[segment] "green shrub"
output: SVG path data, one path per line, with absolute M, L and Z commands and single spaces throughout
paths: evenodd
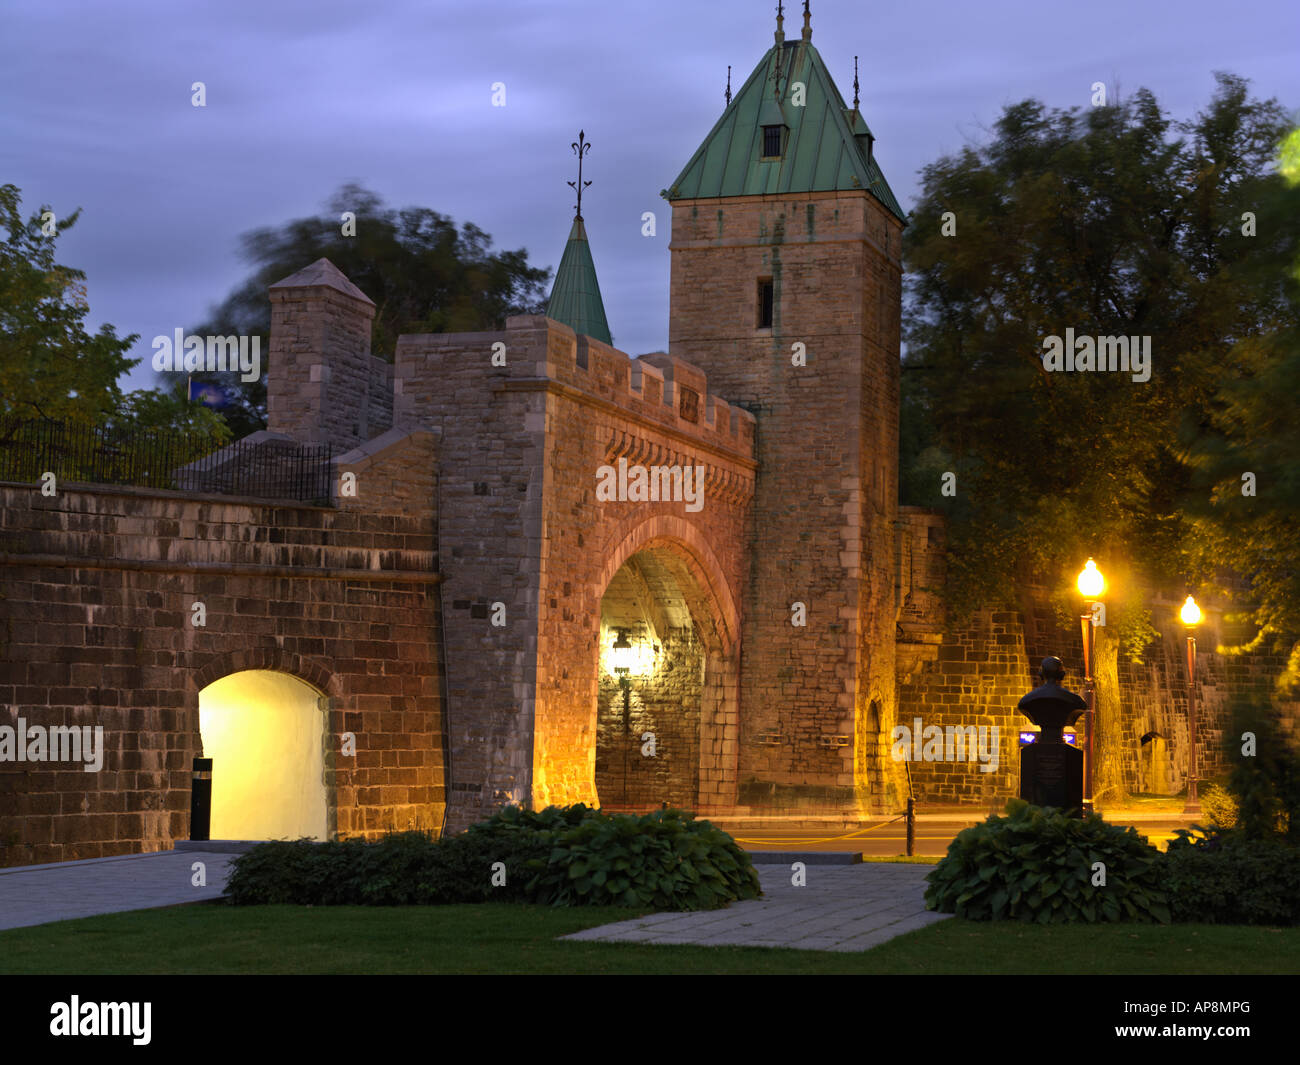
M 1237 817 L 1237 802 L 1230 792 L 1216 784 L 1209 784 L 1199 791 L 1199 798 L 1204 811 L 1209 817 L 1213 825 L 1224 828 L 1230 828 L 1235 825 Z
M 507 806 L 462 834 L 438 840 L 423 832 L 392 833 L 377 841 L 314 842 L 310 840 L 262 843 L 236 858 L 224 893 L 234 904 L 399 905 L 499 901 L 543 902 L 562 905 L 622 903 L 668 909 L 709 909 L 758 894 L 758 880 L 747 854 L 723 831 L 675 810 L 639 817 L 609 816 L 580 804 L 534 812 Z M 504 866 L 505 884 L 492 882 L 499 863 Z
M 1279 711 L 1264 694 L 1248 692 L 1237 697 L 1233 704 L 1233 724 L 1224 737 L 1224 751 L 1232 768 L 1229 784 L 1237 809 L 1234 827 L 1243 837 L 1253 839 L 1285 839 L 1294 845 L 1300 845 L 1300 752 L 1289 738 Z M 1254 734 L 1254 755 L 1242 754 L 1243 733 Z
M 468 832 L 472 834 L 499 836 L 518 831 L 545 832 L 561 832 L 580 824 L 585 818 L 605 816 L 596 809 L 580 803 L 565 807 L 550 806 L 540 811 L 530 811 L 516 805 L 502 806 L 488 819 L 470 826 Z
M 319 843 L 311 840 L 263 842 L 235 858 L 224 893 L 236 905 L 291 903 L 309 905 L 339 904 L 350 901 L 351 883 L 362 856 L 360 841 L 351 841 Z
M 556 836 L 554 846 L 545 863 L 535 863 L 538 872 L 529 886 L 533 900 L 559 905 L 618 905 L 678 910 L 703 910 L 721 907 L 734 900 L 752 898 L 760 894 L 759 881 L 748 855 L 723 831 L 682 811 L 670 809 L 639 816 L 595 814 Z
M 1173 921 L 1224 924 L 1300 925 L 1300 849 L 1278 840 L 1250 839 L 1237 832 L 1200 831 L 1199 836 L 1182 830 L 1161 858 L 1162 876 Z
M 552 848 L 549 836 L 533 831 L 467 833 L 438 840 L 425 833 L 414 831 L 387 835 L 376 842 L 350 841 L 321 843 L 309 841 L 263 843 L 238 857 L 224 893 L 237 905 L 283 903 L 306 905 L 400 905 L 525 900 L 527 883 L 536 871 L 528 868 L 529 861 L 544 861 Z M 493 886 L 493 867 L 498 861 L 504 865 L 505 883 Z
M 441 860 L 432 883 L 437 902 L 532 902 L 527 887 L 537 868 L 545 861 L 552 849 L 551 830 L 507 829 L 475 831 L 482 826 L 473 826 L 466 833 L 449 837 L 439 844 Z M 495 863 L 503 865 L 504 883 L 493 884 Z
M 378 905 L 388 906 L 460 901 L 454 897 L 448 897 L 439 876 L 445 861 L 446 850 L 431 834 L 417 831 L 388 834 L 376 842 L 358 845 L 349 853 L 355 855 L 352 867 L 340 876 L 339 897 L 345 904 Z
M 1161 854 L 1133 829 L 1109 824 L 1094 814 L 1082 820 L 1052 808 L 1037 807 L 1017 798 L 1007 802 L 1005 817 L 993 817 L 956 835 L 945 857 L 927 877 L 926 908 L 973 920 L 1018 920 L 1045 923 L 1131 920 L 1169 922 L 1170 914 L 1159 880 Z M 1093 886 L 1095 862 L 1105 863 L 1105 886 Z

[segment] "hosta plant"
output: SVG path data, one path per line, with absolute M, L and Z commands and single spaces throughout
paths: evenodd
M 973 920 L 1017 920 L 1044 923 L 1171 920 L 1168 903 L 1160 884 L 1160 853 L 1133 829 L 1109 824 L 1094 814 L 1082 819 L 1015 799 L 1007 803 L 1006 816 L 995 816 L 956 835 L 945 857 L 927 877 L 926 908 Z

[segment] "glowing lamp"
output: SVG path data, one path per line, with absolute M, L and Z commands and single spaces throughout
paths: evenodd
M 612 659 L 614 672 L 625 675 L 629 674 L 632 668 L 635 656 L 633 645 L 627 638 L 626 630 L 619 629 L 617 637 L 612 646 Z
M 1105 586 L 1105 582 L 1093 559 L 1089 558 L 1086 563 L 1084 570 L 1079 573 L 1077 580 L 1077 586 L 1081 594 L 1087 599 L 1095 599 L 1100 596 Z
M 1185 625 L 1194 626 L 1202 620 L 1202 612 L 1192 596 L 1188 595 L 1186 601 L 1182 607 L 1180 613 L 1181 620 Z

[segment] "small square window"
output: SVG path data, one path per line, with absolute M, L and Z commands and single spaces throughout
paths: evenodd
M 763 126 L 763 157 L 778 157 L 782 155 L 782 127 L 778 125 Z
M 757 327 L 769 329 L 773 327 L 774 305 L 774 288 L 772 279 L 767 278 L 758 280 L 758 296 L 757 300 L 758 314 Z

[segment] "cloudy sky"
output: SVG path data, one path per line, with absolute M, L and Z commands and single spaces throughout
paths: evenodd
M 499 248 L 526 248 L 534 265 L 557 265 L 572 216 L 573 142 L 580 127 L 594 145 L 585 165 L 584 212 L 615 344 L 635 355 L 666 346 L 669 272 L 667 204 L 660 197 L 720 115 L 728 63 L 738 88 L 772 43 L 776 5 L 765 0 L 546 0 L 267 0 L 63 2 L 56 0 L 7 0 L 0 15 L 5 41 L 0 69 L 0 182 L 19 186 L 26 214 L 47 203 L 61 216 L 81 206 L 82 220 L 59 241 L 59 261 L 86 271 L 92 329 L 110 321 L 120 334 L 140 333 L 133 355 L 147 357 L 152 337 L 195 324 L 251 271 L 238 255 L 241 232 L 315 213 L 344 182 L 359 181 L 393 206 L 420 205 L 485 228 Z M 851 95 L 853 55 L 860 55 L 862 110 L 876 135 L 876 155 L 905 209 L 914 204 L 920 167 L 983 137 L 1005 105 L 1031 96 L 1057 107 L 1086 106 L 1096 80 L 1126 95 L 1145 85 L 1176 119 L 1205 107 L 1218 69 L 1249 77 L 1256 93 L 1300 109 L 1300 5 L 1293 0 L 909 0 L 895 3 L 813 0 L 813 38 L 843 93 Z M 641 215 L 649 209 L 659 216 L 657 237 L 641 236 Z M 126 384 L 148 388 L 153 376 L 146 359 Z M 801 3 L 787 5 L 787 34 L 799 34 Z M 206 83 L 206 107 L 191 106 L 193 82 Z M 496 81 L 506 85 L 506 106 L 491 104 Z

